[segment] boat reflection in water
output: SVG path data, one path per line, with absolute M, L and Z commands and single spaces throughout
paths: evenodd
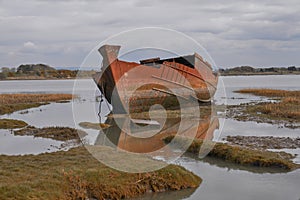
M 118 150 L 122 150 L 131 153 L 147 154 L 153 157 L 160 157 L 167 161 L 169 161 L 178 156 L 183 154 L 182 150 L 186 150 L 190 145 L 192 140 L 184 144 L 179 147 L 175 145 L 166 145 L 163 140 L 165 138 L 169 136 L 184 137 L 192 139 L 201 139 L 211 141 L 214 136 L 214 132 L 219 126 L 219 121 L 214 110 L 212 105 L 207 106 L 201 106 L 197 109 L 193 108 L 186 108 L 183 110 L 154 110 L 149 114 L 137 114 L 129 116 L 127 115 L 110 114 L 105 123 L 110 125 L 108 128 L 101 130 L 95 142 L 95 145 L 107 146 L 112 147 Z M 195 115 L 195 110 L 199 110 L 200 114 Z M 151 121 L 146 119 L 151 115 Z

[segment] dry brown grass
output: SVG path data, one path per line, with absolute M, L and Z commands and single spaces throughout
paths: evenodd
M 299 165 L 295 164 L 289 159 L 294 157 L 290 154 L 285 153 L 283 154 L 278 152 L 274 152 L 259 150 L 255 150 L 238 146 L 226 144 L 227 143 L 211 143 L 213 146 L 208 155 L 210 157 L 217 158 L 225 161 L 242 165 L 256 166 L 260 167 L 281 168 L 290 171 L 299 168 Z M 200 149 L 204 141 L 195 139 L 186 151 L 194 154 L 198 154 Z M 169 136 L 163 139 L 167 143 L 171 142 L 171 141 L 179 146 L 185 145 L 186 141 L 191 139 L 180 137 Z
M 282 103 L 291 104 L 300 104 L 300 98 L 294 97 L 285 97 L 284 99 L 283 97 Z
M 300 97 L 300 92 L 299 90 L 295 91 L 281 90 L 271 89 L 261 88 L 255 89 L 257 88 L 250 88 L 248 89 L 244 89 L 236 91 L 235 92 L 247 94 L 253 94 L 258 96 L 273 97 Z
M 257 113 L 262 113 L 264 116 L 261 117 L 267 117 L 273 119 L 285 120 L 289 120 L 300 121 L 300 91 L 274 90 L 276 89 L 245 89 L 237 91 L 234 92 L 243 93 L 247 93 L 262 96 L 277 98 L 279 98 L 279 102 L 264 102 L 249 106 L 245 110 L 252 115 L 257 115 Z
M 277 118 L 281 118 L 299 120 L 300 118 L 300 104 L 288 103 L 282 102 L 278 102 L 280 103 L 270 103 L 259 105 L 257 109 L 258 110 L 262 113 Z
M 42 105 L 48 104 L 50 102 L 57 102 L 69 100 L 76 97 L 71 94 L 0 94 L 0 115 L 7 114 L 11 113 L 15 111 L 26 109 L 34 107 L 38 107 Z
M 0 104 L 18 104 L 23 103 L 21 104 L 28 103 L 34 103 L 53 102 L 63 100 L 70 100 L 74 97 L 73 96 L 72 94 L 0 94 Z
M 83 128 L 89 129 L 100 130 L 110 127 L 110 125 L 108 124 L 102 123 L 98 123 L 84 122 L 80 122 L 79 125 L 80 126 Z
M 241 93 L 246 93 L 255 95 L 259 96 L 274 97 L 300 97 L 300 91 L 290 91 L 284 90 L 268 89 L 264 88 L 260 89 L 252 88 L 248 88 L 250 89 L 242 89 L 234 92 Z
M 0 119 L 0 129 L 7 129 L 22 128 L 28 125 L 26 122 L 20 120 L 8 119 Z
M 63 127 L 51 127 L 37 128 L 32 126 L 28 126 L 28 127 L 18 130 L 16 130 L 14 131 L 14 135 L 23 135 L 21 136 L 27 135 L 31 135 L 35 137 L 52 138 L 50 139 L 58 140 L 62 141 L 73 140 L 75 139 L 79 141 L 80 137 L 84 137 L 87 133 L 81 130 L 73 129 L 75 128 Z

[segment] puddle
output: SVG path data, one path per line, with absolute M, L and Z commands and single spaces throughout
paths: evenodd
M 0 154 L 11 155 L 37 154 L 49 152 L 54 152 L 60 150 L 68 150 L 72 145 L 67 145 L 63 142 L 45 138 L 41 138 L 30 136 L 15 136 L 11 131 L 7 130 L 0 129 L 0 139 L 1 143 L 0 148 Z

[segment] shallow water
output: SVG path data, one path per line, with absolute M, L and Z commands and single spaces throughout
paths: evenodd
M 242 167 L 217 160 L 211 159 L 204 161 L 195 159 L 191 157 L 184 156 L 177 160 L 175 164 L 180 165 L 196 174 L 203 180 L 200 186 L 195 191 L 187 190 L 185 194 L 186 196 L 182 198 L 182 191 L 169 193 L 159 193 L 154 196 L 151 194 L 136 198 L 137 199 L 162 199 L 166 200 L 181 199 L 197 200 L 201 199 L 208 200 L 212 199 L 217 200 L 230 200 L 234 199 L 251 200 L 255 199 L 272 200 L 293 199 L 298 200 L 300 196 L 299 186 L 300 182 L 300 170 L 287 173 L 277 170 L 266 171 L 265 169 L 253 167 Z M 177 195 L 180 198 L 176 198 Z
M 243 94 L 235 93 L 233 92 L 245 88 L 268 88 L 272 89 L 295 90 L 299 90 L 300 85 L 299 81 L 300 77 L 299 75 L 271 75 L 267 76 L 264 75 L 260 76 L 230 76 L 220 77 L 218 84 L 218 88 L 217 92 L 215 96 L 216 102 L 218 104 L 223 104 L 234 105 L 242 103 L 245 103 L 253 101 L 263 101 L 268 98 L 256 96 L 249 94 Z
M 244 170 L 235 169 L 231 169 L 227 167 L 221 167 L 200 161 L 196 161 L 191 158 L 183 157 L 175 163 L 179 164 L 192 171 L 202 178 L 203 182 L 201 185 L 188 199 L 218 199 L 223 200 L 228 199 L 241 199 L 246 200 L 261 199 L 268 200 L 291 199 L 300 199 L 300 193 L 299 189 L 300 179 L 300 169 L 289 173 L 255 173 Z
M 220 124 L 224 122 L 224 126 L 219 137 L 218 138 L 216 134 L 216 140 L 219 140 L 224 138 L 229 135 L 234 136 L 238 135 L 247 136 L 264 136 L 285 137 L 290 137 L 294 138 L 296 137 L 300 137 L 300 133 L 299 129 L 292 129 L 281 126 L 281 125 L 265 123 L 259 123 L 251 121 L 246 122 L 242 121 L 238 121 L 233 119 L 228 119 L 220 118 Z
M 91 109 L 91 104 L 99 105 L 94 96 L 99 95 L 96 86 L 92 80 L 82 79 L 76 88 L 75 95 L 78 95 L 79 98 L 66 103 L 52 103 L 35 108 L 27 109 L 26 112 L 21 111 L 17 111 L 13 113 L 0 116 L 0 118 L 6 118 L 22 120 L 31 125 L 39 128 L 53 126 L 80 128 L 77 123 L 82 121 L 97 122 L 99 121 L 98 117 L 93 116 L 91 112 L 99 108 L 93 107 Z M 0 93 L 73 93 L 74 80 L 27 80 L 25 81 L 0 81 Z M 30 136 L 24 136 L 24 147 L 8 151 L 17 154 L 27 154 L 26 149 L 31 140 L 35 147 L 31 150 L 27 152 L 30 154 L 32 153 L 36 154 L 45 152 L 45 147 L 49 144 L 55 146 L 59 146 L 55 140 L 45 141 L 41 138 L 37 139 Z M 85 131 L 89 133 L 85 138 L 84 142 L 94 143 L 99 131 L 89 129 Z M 3 133 L 0 137 L 11 137 L 5 140 L 7 146 L 13 147 L 15 142 L 14 138 L 20 143 L 21 141 L 18 136 L 8 135 L 3 136 Z M 81 110 L 75 121 L 73 115 L 73 106 L 76 105 L 76 110 Z M 0 149 L 0 154 L 7 154 L 1 139 L 0 145 L 4 147 Z M 109 109 L 103 105 L 103 113 L 109 113 Z M 39 141 L 41 145 L 36 145 L 37 141 Z M 102 120 L 107 119 L 103 115 Z M 5 130 L 0 129 L 0 133 Z M 53 148 L 56 150 L 59 148 Z
M 1 81 L 0 84 L 0 93 L 72 93 L 72 89 L 74 84 L 74 80 L 16 80 L 12 81 Z
M 0 139 L 1 143 L 0 150 L 1 154 L 10 155 L 19 155 L 32 154 L 36 154 L 48 152 L 52 152 L 60 150 L 66 150 L 69 148 L 64 147 L 64 142 L 56 141 L 51 139 L 43 138 L 36 138 L 32 136 L 16 136 L 11 133 L 11 131 L 5 130 L 1 130 L 0 128 Z
M 283 173 L 278 171 L 272 172 L 262 171 L 249 168 L 243 168 L 218 161 L 203 161 L 184 156 L 174 162 L 194 172 L 203 179 L 201 186 L 194 191 L 192 190 L 143 196 L 142 199 L 212 199 L 216 200 L 220 199 L 224 200 L 228 199 L 293 199 L 298 200 L 300 197 L 299 187 L 300 183 L 300 172 L 299 170 L 288 173 Z M 75 92 L 80 98 L 68 103 L 54 103 L 36 108 L 28 109 L 28 113 L 22 115 L 19 111 L 8 115 L 0 116 L 0 118 L 10 118 L 23 120 L 29 124 L 37 127 L 52 126 L 66 126 L 79 128 L 78 123 L 83 121 L 94 122 L 98 122 L 97 111 L 99 104 L 94 97 L 99 94 L 92 80 L 78 80 Z M 223 93 L 221 88 L 216 95 L 216 103 L 238 104 L 244 102 L 266 100 L 258 96 L 239 94 L 232 92 L 239 89 L 252 87 L 263 88 L 270 88 L 294 90 L 299 89 L 299 80 L 300 76 L 292 75 L 285 75 L 281 76 L 262 76 L 230 77 L 221 77 L 226 87 Z M 299 129 L 278 128 L 281 126 L 263 123 L 249 122 L 242 122 L 231 119 L 226 119 L 220 118 L 220 128 L 214 132 L 214 140 L 220 141 L 228 135 L 244 135 L 296 137 L 300 137 Z M 45 152 L 58 150 L 62 142 L 41 138 L 35 138 L 31 136 L 13 136 L 8 130 L 0 130 L 0 154 L 14 155 L 21 154 L 36 154 Z M 57 80 L 53 81 L 0 81 L 0 93 L 72 93 L 73 90 L 74 80 Z M 85 142 L 93 144 L 97 139 L 99 132 L 95 130 L 88 129 L 84 129 L 88 134 Z M 106 104 L 102 104 L 102 123 L 106 120 L 105 116 L 110 111 Z M 285 150 L 298 153 L 299 149 L 294 150 Z M 299 156 L 294 161 L 300 161 Z M 77 117 L 74 121 L 73 114 Z

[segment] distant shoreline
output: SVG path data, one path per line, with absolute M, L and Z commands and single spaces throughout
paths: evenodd
M 6 79 L 0 79 L 0 81 L 20 81 L 24 80 L 22 81 L 26 80 L 24 81 L 29 80 L 42 80 L 40 81 L 45 80 L 45 81 L 48 80 L 68 80 L 83 79 L 90 79 L 93 77 L 76 77 L 78 78 L 74 77 L 76 78 L 18 78 L 10 79 L 12 78 Z
M 245 75 L 243 76 L 262 75 L 299 75 L 300 73 L 300 67 L 295 67 L 295 66 L 276 68 L 278 67 L 262 68 L 256 68 L 249 66 L 242 66 L 238 67 L 223 69 L 219 69 L 219 72 L 221 76 L 240 76 Z
M 256 76 L 271 75 L 280 75 L 278 76 L 283 75 L 300 75 L 300 72 L 296 72 L 298 73 L 220 73 L 220 76 Z
M 52 67 L 45 64 L 23 64 L 16 68 L 11 69 L 3 67 L 0 73 L 0 81 L 3 80 L 62 80 L 85 79 L 90 78 L 98 71 L 92 70 L 76 70 L 60 69 L 56 69 Z M 267 75 L 300 75 L 300 67 L 293 66 L 285 67 L 279 67 L 259 68 L 248 66 L 238 66 L 240 67 L 226 68 L 224 69 L 219 67 L 218 72 L 220 76 L 244 76 Z
M 277 76 L 284 75 L 300 75 L 300 71 L 299 73 L 240 73 L 224 74 L 220 73 L 221 78 L 222 77 L 235 76 L 262 76 L 279 75 Z M 92 77 L 75 77 L 73 78 L 14 78 L 4 79 L 0 79 L 0 81 L 18 81 L 35 80 L 67 80 L 84 79 L 92 79 Z

